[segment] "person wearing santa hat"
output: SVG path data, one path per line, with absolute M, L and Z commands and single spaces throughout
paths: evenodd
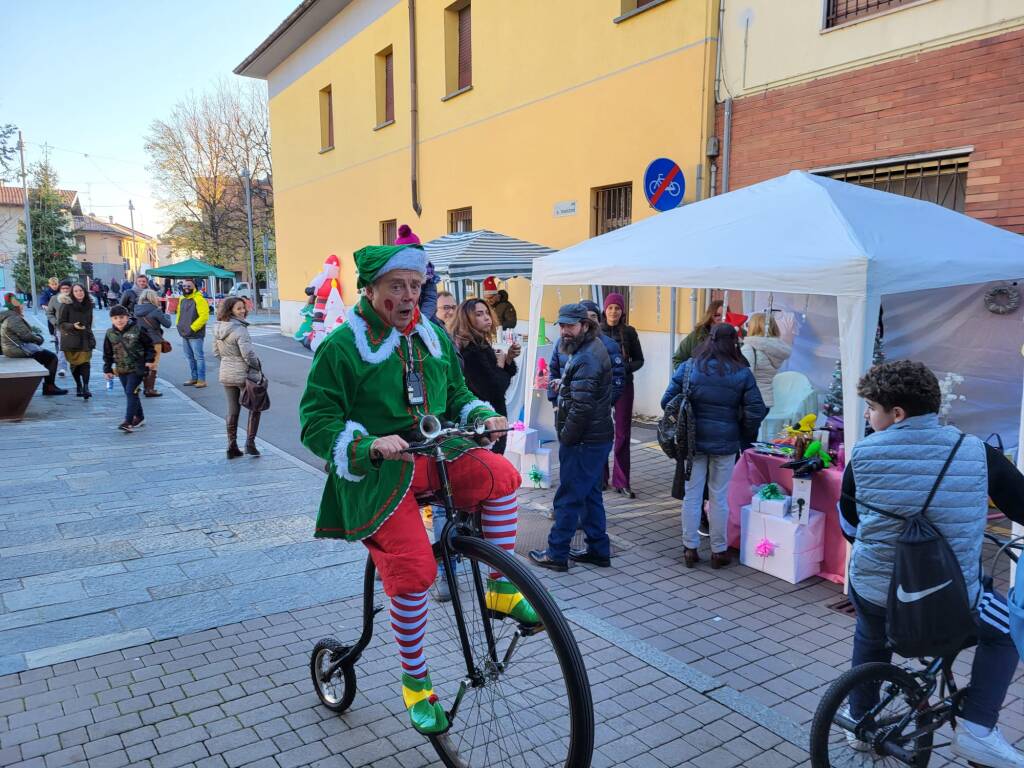
M 437 565 L 415 496 L 441 486 L 431 458 L 406 454 L 410 441 L 422 439 L 417 425 L 425 414 L 467 425 L 483 420 L 486 430 L 507 430 L 507 420 L 468 390 L 451 340 L 423 316 L 417 304 L 427 271 L 425 250 L 416 245 L 368 246 L 353 254 L 363 295 L 342 326 L 325 338 L 314 357 L 299 409 L 302 444 L 327 462 L 329 469 L 316 523 L 315 537 L 362 541 L 369 551 L 390 601 L 392 628 L 399 647 L 403 699 L 414 728 L 425 734 L 441 734 L 449 727 L 446 712 L 433 690 L 424 653 L 428 611 L 428 590 L 435 584 Z M 456 438 L 444 442 L 453 499 L 460 508 L 480 510 L 482 537 L 507 552 L 514 551 L 518 514 L 517 491 L 522 482 L 519 473 L 505 458 L 468 439 Z M 534 608 L 500 572 L 487 573 L 486 609 L 527 626 L 540 624 Z
M 517 312 L 509 300 L 507 291 L 498 289 L 496 279 L 493 275 L 486 278 L 483 284 L 483 296 L 491 308 L 502 329 L 507 330 L 515 329 L 517 323 Z

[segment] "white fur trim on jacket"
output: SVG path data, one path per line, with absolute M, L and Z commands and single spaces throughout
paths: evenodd
M 441 343 L 432 322 L 424 319 L 416 327 L 416 332 L 423 341 L 429 352 L 435 358 L 440 358 L 442 354 Z
M 478 399 L 468 402 L 460 411 L 459 418 L 460 426 L 466 428 L 469 417 L 473 410 L 480 408 L 486 408 L 490 410 L 494 410 L 491 405 L 483 401 Z
M 380 364 L 390 357 L 399 344 L 400 336 L 396 329 L 392 328 L 390 333 L 375 351 L 371 350 L 368 335 L 368 327 L 364 319 L 356 312 L 352 312 L 348 318 L 348 322 L 352 328 L 357 349 L 364 362 L 374 365 Z
M 346 424 L 345 429 L 338 435 L 333 451 L 334 462 L 338 476 L 352 482 L 360 482 L 365 475 L 356 475 L 349 471 L 349 463 L 348 450 L 354 439 L 357 431 L 364 435 L 368 434 L 366 427 L 350 419 Z

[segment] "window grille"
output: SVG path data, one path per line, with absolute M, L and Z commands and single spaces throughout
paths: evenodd
M 466 207 L 457 209 L 449 210 L 448 215 L 448 233 L 468 232 L 473 230 L 472 215 L 472 207 Z
M 825 0 L 825 28 L 831 28 L 853 20 L 869 16 L 904 5 L 918 0 Z
M 825 174 L 835 179 L 917 199 L 929 201 L 958 212 L 964 213 L 969 155 L 915 160 L 830 171 Z
M 380 241 L 382 245 L 395 245 L 395 241 L 397 236 L 397 220 L 393 219 L 380 222 Z
M 599 235 L 627 225 L 631 223 L 631 203 L 632 183 L 601 188 L 593 190 L 594 209 L 593 228 L 593 235 Z

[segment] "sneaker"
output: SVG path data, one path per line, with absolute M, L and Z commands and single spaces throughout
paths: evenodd
M 65 377 L 67 374 L 67 370 L 63 369 L 59 369 L 56 375 L 61 377 Z
M 195 389 L 203 388 L 207 387 L 207 383 L 203 380 L 197 380 L 193 385 Z
M 438 602 L 447 602 L 451 600 L 451 593 L 447 579 L 443 571 L 439 571 L 435 583 L 437 589 L 436 598 Z
M 962 720 L 955 732 L 951 746 L 951 752 L 967 761 L 991 768 L 1024 768 L 1024 756 L 1006 741 L 998 728 L 993 728 L 988 735 L 981 737 L 974 735 Z
M 182 386 L 193 386 L 196 384 L 196 380 L 192 379 L 185 382 L 183 382 Z
M 844 733 L 846 737 L 847 744 L 854 750 L 860 752 L 868 752 L 871 748 L 869 743 L 858 739 L 853 732 L 844 729 Z M 839 710 L 838 714 L 849 720 L 853 720 L 848 704 Z
M 145 425 L 145 417 L 134 417 L 131 423 L 131 426 L 136 429 Z
M 129 433 L 134 432 L 134 428 L 131 423 L 126 421 L 121 423 L 117 428 L 124 432 Z

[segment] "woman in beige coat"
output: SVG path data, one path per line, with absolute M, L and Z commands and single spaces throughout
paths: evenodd
M 220 360 L 219 381 L 224 387 L 228 405 L 227 424 L 227 458 L 232 459 L 243 455 L 237 444 L 237 430 L 240 412 L 240 396 L 246 384 L 247 373 L 251 370 L 260 370 L 261 364 L 253 348 L 246 321 L 247 311 L 244 299 L 240 297 L 229 297 L 222 302 L 217 313 L 217 321 L 214 332 L 214 353 Z M 253 456 L 260 455 L 255 443 L 260 417 L 260 411 L 250 411 L 244 453 Z

